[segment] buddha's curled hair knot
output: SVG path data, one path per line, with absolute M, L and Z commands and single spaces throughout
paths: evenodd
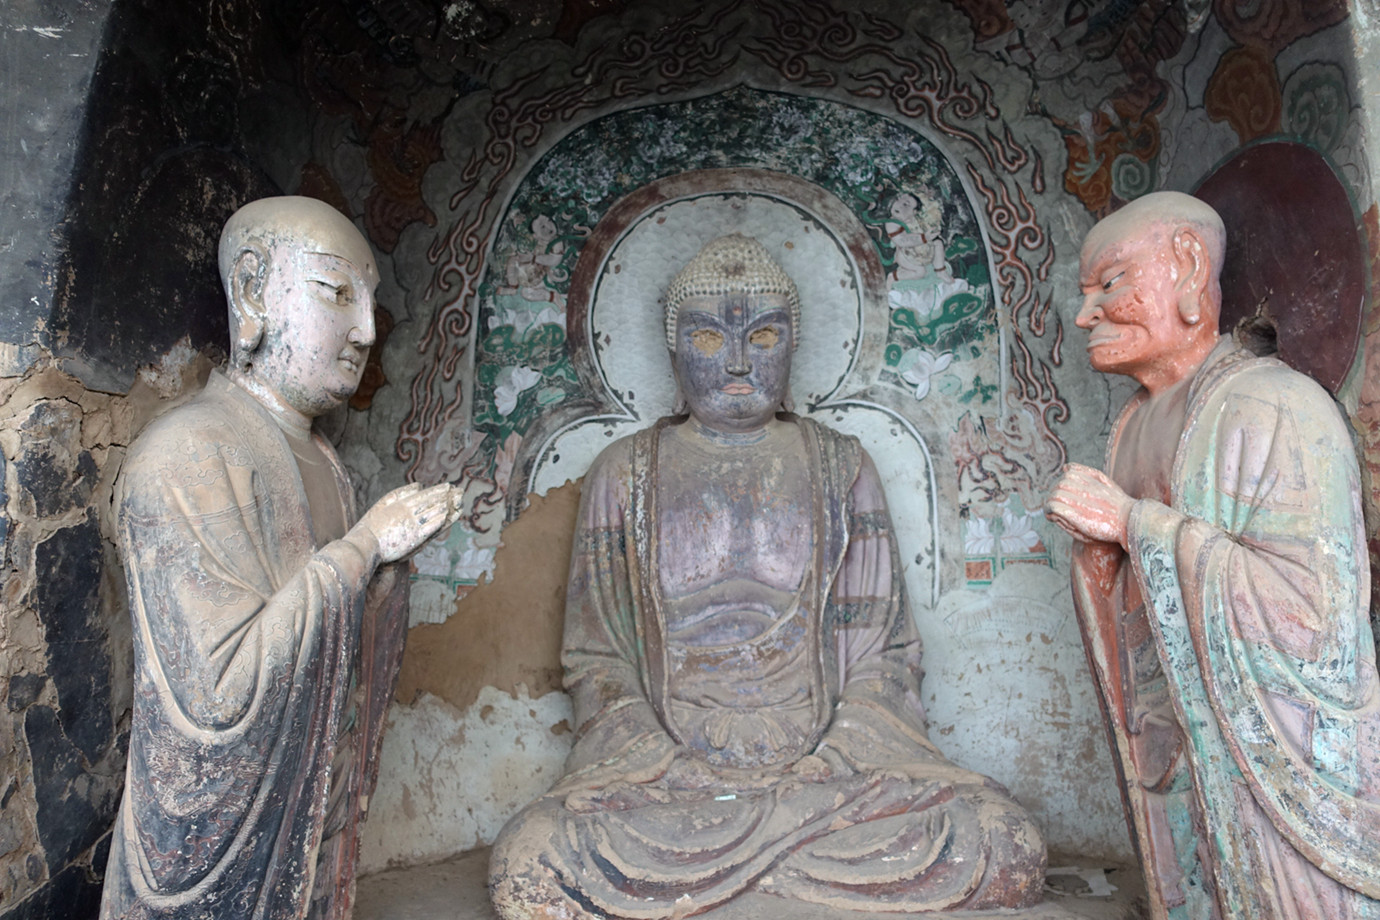
M 674 351 L 678 310 L 683 301 L 690 297 L 735 294 L 779 294 L 788 297 L 793 343 L 798 347 L 800 336 L 800 311 L 798 291 L 794 282 L 771 256 L 765 246 L 755 239 L 735 232 L 711 241 L 678 273 L 667 288 L 665 300 L 665 323 L 668 348 Z

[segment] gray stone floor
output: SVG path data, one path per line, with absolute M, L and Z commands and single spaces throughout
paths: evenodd
M 434 865 L 388 871 L 360 879 L 354 920 L 495 920 L 484 885 L 489 851 L 483 848 Z M 1012 920 L 1144 920 L 1144 887 L 1135 870 L 1117 870 L 1106 873 L 1106 880 L 1117 890 L 1109 896 L 1091 896 L 1088 884 L 1073 874 L 1051 874 L 1046 904 L 1025 911 L 974 912 L 961 914 L 964 919 L 1000 917 Z M 772 920 L 785 916 L 793 920 L 852 920 L 879 915 L 836 911 L 759 895 L 748 895 L 728 907 L 698 915 L 705 920 Z

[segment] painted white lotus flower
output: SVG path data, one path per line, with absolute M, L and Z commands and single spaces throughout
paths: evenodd
M 901 374 L 902 378 L 915 386 L 915 399 L 920 400 L 925 398 L 930 390 L 932 377 L 948 368 L 953 359 L 953 354 L 948 352 L 938 356 L 924 349 L 917 349 L 909 355 L 902 358 L 902 366 L 909 365 Z M 912 356 L 914 356 L 908 363 L 907 358 Z
M 893 310 L 908 308 L 914 311 L 918 319 L 927 319 L 935 311 L 934 289 L 918 290 L 908 288 L 899 290 L 895 289 L 891 290 L 888 296 L 889 308 Z
M 517 337 L 522 338 L 529 330 L 548 324 L 555 324 L 564 330 L 566 326 L 566 317 L 564 312 L 565 300 L 564 295 L 560 295 L 557 306 L 547 305 L 537 312 L 527 309 L 504 307 L 489 316 L 488 324 L 491 331 L 502 326 L 512 326 Z
M 477 582 L 482 575 L 492 575 L 495 548 L 470 547 L 460 553 L 452 570 L 453 577 L 462 581 Z
M 505 417 L 513 412 L 516 407 L 517 400 L 521 393 L 537 384 L 541 378 L 541 373 L 526 366 L 519 366 L 509 369 L 509 378 L 507 382 L 497 386 L 495 390 L 495 401 L 499 414 Z
M 427 542 L 412 558 L 417 574 L 431 577 L 444 578 L 449 577 L 451 573 L 450 558 L 448 549 L 444 542 L 432 540 Z
M 964 539 L 965 553 L 970 556 L 984 556 L 993 554 L 995 546 L 995 538 L 991 532 L 990 523 L 987 519 L 975 516 L 969 518 L 965 523 L 965 534 Z
M 1009 508 L 1003 511 L 1003 532 L 1001 538 L 1002 552 L 1006 554 L 1032 552 L 1040 542 L 1040 536 L 1034 527 L 1035 515 L 1030 513 L 1013 513 Z
M 552 324 L 559 326 L 563 331 L 566 327 L 566 316 L 563 310 L 559 311 L 549 306 L 542 309 L 534 318 L 529 328 Z M 562 296 L 562 307 L 564 299 Z
M 971 291 L 971 287 L 964 278 L 955 278 L 950 280 L 936 280 L 932 285 L 919 289 L 893 289 L 888 296 L 890 310 L 908 308 L 914 311 L 918 321 L 927 321 L 941 311 L 946 300 L 955 294 Z

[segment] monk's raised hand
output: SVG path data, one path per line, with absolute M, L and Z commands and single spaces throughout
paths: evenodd
M 1079 464 L 1067 464 L 1045 504 L 1045 516 L 1077 539 L 1087 542 L 1104 542 L 1125 545 L 1127 541 L 1127 527 L 1134 500 L 1101 471 Z
M 370 537 L 376 541 L 382 562 L 394 562 L 410 554 L 448 522 L 452 510 L 451 486 L 445 482 L 425 489 L 416 483 L 410 483 L 388 493 L 366 512 L 352 532 Z
M 449 508 L 447 520 L 448 524 L 454 524 L 465 516 L 466 508 L 464 501 L 465 487 L 463 483 L 451 483 L 449 495 L 448 493 Z

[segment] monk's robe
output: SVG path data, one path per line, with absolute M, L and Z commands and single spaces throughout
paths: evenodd
M 1129 553 L 1109 544 L 1084 544 L 1074 552 L 1074 593 L 1085 640 L 1111 727 L 1129 822 L 1146 870 L 1154 918 L 1380 918 L 1380 688 L 1368 612 L 1369 578 L 1356 458 L 1346 423 L 1329 395 L 1310 379 L 1273 359 L 1256 358 L 1226 341 L 1211 354 L 1189 385 L 1187 418 L 1174 459 L 1168 504 L 1145 497 L 1135 503 L 1128 527 Z M 1129 416 L 1148 396 L 1143 390 L 1124 409 L 1108 448 L 1107 470 L 1115 469 L 1118 440 Z
M 906 911 L 1029 905 L 1039 899 L 1044 873 L 1045 847 L 1033 823 L 996 782 L 953 765 L 927 740 L 920 696 L 920 643 L 905 600 L 901 567 L 879 478 L 856 440 L 800 419 L 815 500 L 808 533 L 798 535 L 814 549 L 794 597 L 777 611 L 776 622 L 754 639 L 716 648 L 694 643 L 669 621 L 658 566 L 658 444 L 667 421 L 606 448 L 585 478 L 568 590 L 563 658 L 578 729 L 564 779 L 548 794 L 514 816 L 495 843 L 490 876 L 495 905 L 505 917 L 599 916 L 629 918 L 684 916 L 711 908 L 748 889 L 857 910 Z
M 131 449 L 118 490 L 118 525 L 133 620 L 135 671 L 134 710 L 125 793 L 114 829 L 101 917 L 172 920 L 277 920 L 349 916 L 359 824 L 377 773 L 377 754 L 383 720 L 398 669 L 406 623 L 406 576 L 393 565 L 382 568 L 348 537 L 328 542 L 318 537 L 297 460 L 284 432 L 262 404 L 217 372 L 200 396 L 153 422 Z M 337 530 L 354 520 L 352 493 L 331 445 L 314 435 L 338 496 Z

